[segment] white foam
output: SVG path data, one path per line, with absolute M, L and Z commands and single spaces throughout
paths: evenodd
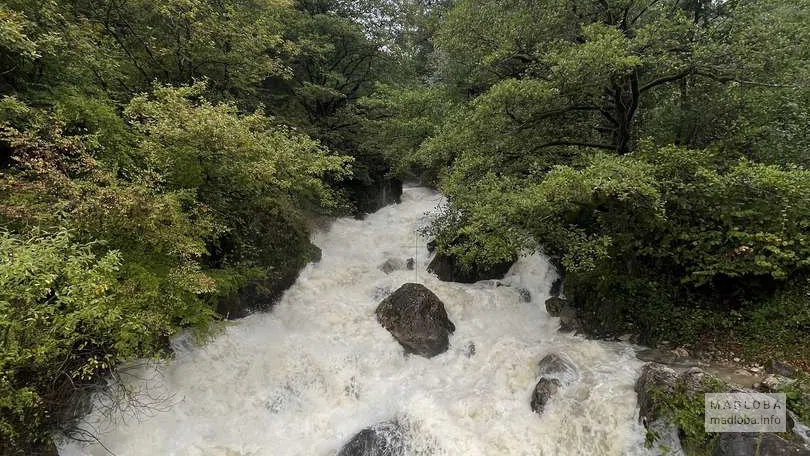
M 633 385 L 641 365 L 626 344 L 597 342 L 555 332 L 559 322 L 546 314 L 543 304 L 555 275 L 547 260 L 539 254 L 519 260 L 499 287 L 489 281 L 471 285 L 442 282 L 425 272 L 428 254 L 425 240 L 418 237 L 416 229 L 427 221 L 425 214 L 444 201 L 440 195 L 421 187 L 406 188 L 401 205 L 387 207 L 363 220 L 340 219 L 326 232 L 315 233 L 312 241 L 324 250 L 321 262 L 308 266 L 272 312 L 254 315 L 227 326 L 212 342 L 198 347 L 182 337 L 175 340 L 176 359 L 148 378 L 151 393 L 173 398 L 167 410 L 112 425 L 98 413 L 87 418 L 105 446 L 117 455 L 238 456 L 331 456 L 356 432 L 375 423 L 398 418 L 412 424 L 412 432 L 438 455 L 481 456 L 512 455 L 643 455 L 644 430 L 638 423 Z M 432 359 L 404 355 L 400 345 L 376 322 L 374 311 L 383 292 L 414 281 L 424 284 L 442 299 L 456 328 L 448 351 Z M 580 378 L 552 399 L 542 417 L 533 413 L 529 405 L 540 359 L 549 352 L 561 353 L 577 365 Z M 388 258 L 404 258 L 417 257 L 417 270 L 384 273 L 377 268 Z M 59 450 L 63 456 L 100 456 L 108 454 L 100 445 L 69 444 Z M 522 302 L 517 288 L 529 289 L 532 302 Z M 469 343 L 475 344 L 475 354 L 469 357 Z

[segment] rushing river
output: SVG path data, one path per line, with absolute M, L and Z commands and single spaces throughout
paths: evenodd
M 327 230 L 313 235 L 313 242 L 324 251 L 321 262 L 309 265 L 271 312 L 256 314 L 226 326 L 214 340 L 201 346 L 181 337 L 174 342 L 176 357 L 169 365 L 141 372 L 151 398 L 166 398 L 149 412 L 112 423 L 97 412 L 86 419 L 105 447 L 118 456 L 331 456 L 358 431 L 373 424 L 394 419 L 406 424 L 421 454 L 460 456 L 587 455 L 644 455 L 644 429 L 638 424 L 634 383 L 641 365 L 628 344 L 591 341 L 557 332 L 559 321 L 547 315 L 543 305 L 556 274 L 540 254 L 519 260 L 499 286 L 491 281 L 469 285 L 442 282 L 425 272 L 429 252 L 416 231 L 443 200 L 441 195 L 422 187 L 405 188 L 402 204 L 387 207 L 363 220 L 339 219 Z M 374 310 L 381 299 L 407 281 L 423 283 L 442 299 L 457 330 L 451 337 L 449 351 L 431 359 L 404 355 L 401 346 L 376 322 Z M 571 359 L 579 371 L 578 380 L 554 396 L 542 416 L 532 413 L 529 402 L 537 377 L 537 361 L 552 351 Z M 378 268 L 388 258 L 403 259 L 416 257 L 416 268 L 386 274 Z M 67 445 L 59 449 L 62 456 L 110 454 L 99 444 L 89 446 Z M 532 302 L 522 301 L 519 288 L 529 290 Z

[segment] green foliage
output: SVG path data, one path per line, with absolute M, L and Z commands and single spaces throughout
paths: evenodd
M 306 263 L 319 256 L 309 239 L 309 215 L 346 211 L 341 182 L 352 173 L 351 159 L 302 131 L 329 138 L 320 127 L 334 113 L 312 113 L 313 130 L 301 129 L 293 115 L 267 116 L 261 102 L 275 99 L 265 84 L 272 80 L 286 81 L 306 70 L 294 64 L 297 55 L 316 53 L 304 37 L 313 36 L 326 45 L 340 29 L 374 58 L 378 48 L 366 42 L 361 27 L 344 17 L 302 15 L 298 24 L 284 22 L 294 11 L 286 1 L 187 1 L 114 3 L 11 0 L 0 7 L 0 221 L 0 368 L 0 454 L 24 454 L 42 450 L 55 435 L 75 436 L 88 393 L 100 391 L 119 363 L 168 356 L 168 339 L 186 327 L 203 337 L 218 315 L 271 305 Z M 352 101 L 342 97 L 342 110 L 373 86 L 373 74 L 351 78 L 339 71 L 330 74 L 335 85 L 360 82 L 364 89 Z M 278 92 L 288 105 L 311 102 L 306 94 Z M 363 141 L 360 132 L 346 129 L 339 145 Z M 112 399 L 127 401 L 128 391 Z M 319 62 L 325 68 L 335 60 Z
M 140 281 L 122 268 L 122 255 L 115 251 L 94 254 L 102 246 L 76 243 L 70 233 L 62 231 L 51 235 L 37 234 L 22 238 L 7 232 L 0 232 L 0 329 L 3 335 L 0 362 L 0 433 L 5 451 L 48 439 L 47 429 L 57 426 L 70 427 L 78 412 L 62 410 L 62 405 L 71 395 L 87 393 L 101 374 L 109 373 L 120 361 L 138 358 L 164 356 L 165 339 L 174 333 L 176 321 L 187 310 L 171 304 L 171 298 L 145 299 L 133 285 Z M 205 308 L 199 304 L 193 312 L 205 314 Z
M 704 393 L 719 393 L 728 391 L 728 386 L 718 379 L 707 375 L 700 378 L 700 385 L 686 385 L 687 377 L 680 377 L 675 385 L 674 391 L 665 391 L 658 389 L 650 390 L 650 396 L 657 415 L 661 416 L 678 428 L 683 449 L 687 455 L 710 455 L 713 447 L 713 443 L 718 435 L 705 432 L 705 400 Z M 656 436 L 648 434 L 647 444 L 650 445 L 655 440 Z
M 542 249 L 566 275 L 566 293 L 596 334 L 638 331 L 648 340 L 664 338 L 682 343 L 725 338 L 746 340 L 763 352 L 806 356 L 797 337 L 805 330 L 808 304 L 803 285 L 808 275 L 807 170 L 807 52 L 810 35 L 804 27 L 810 4 L 778 1 L 733 3 L 630 1 L 516 2 L 510 0 L 456 1 L 437 18 L 433 72 L 426 87 L 408 88 L 380 102 L 387 116 L 374 124 L 387 150 L 412 171 L 436 181 L 450 202 L 428 233 L 437 239 L 439 251 L 456 257 L 468 267 L 493 264 L 512 255 Z M 450 103 L 432 111 L 415 107 L 444 100 Z
M 332 193 L 322 180 L 327 174 L 338 178 L 345 174 L 344 164 L 349 160 L 344 157 L 330 156 L 313 139 L 273 125 L 272 120 L 258 112 L 241 117 L 232 105 L 214 105 L 203 100 L 192 101 L 193 98 L 201 96 L 205 86 L 199 84 L 191 87 L 179 88 L 160 87 L 150 96 L 145 95 L 134 98 L 125 112 L 139 132 L 145 135 L 140 147 L 151 171 L 161 177 L 155 184 L 167 189 L 194 191 L 201 200 L 221 213 L 237 199 L 256 199 L 260 196 L 288 197 L 314 200 L 325 205 L 335 205 Z
M 807 423 L 810 419 L 810 376 L 806 373 L 798 373 L 793 382 L 786 383 L 779 391 L 785 393 L 789 410 L 793 411 L 798 417 L 801 423 Z

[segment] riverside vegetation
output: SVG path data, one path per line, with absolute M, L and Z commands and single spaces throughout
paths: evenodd
M 0 454 L 34 454 L 55 436 L 93 438 L 76 425 L 87 400 L 124 361 L 169 357 L 168 339 L 187 327 L 204 337 L 217 320 L 271 303 L 319 253 L 308 239 L 313 217 L 370 212 L 397 193 L 398 179 L 419 179 L 442 190 L 449 202 L 425 233 L 435 238 L 437 252 L 469 270 L 484 270 L 541 248 L 564 274 L 564 292 L 589 334 L 605 337 L 635 332 L 642 342 L 727 346 L 754 360 L 787 360 L 806 369 L 810 356 L 810 67 L 810 1 L 581 0 L 216 0 L 7 0 L 0 4 L 0 421 Z

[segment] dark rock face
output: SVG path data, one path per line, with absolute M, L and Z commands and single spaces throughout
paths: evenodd
M 373 179 L 353 180 L 346 185 L 351 199 L 355 204 L 358 216 L 375 212 L 383 207 L 392 204 L 397 204 L 401 202 L 401 196 L 403 192 L 403 183 L 398 179 L 383 178 L 379 176 Z
M 563 288 L 563 280 L 562 278 L 558 278 L 553 281 L 550 291 L 550 296 L 554 297 L 558 297 L 562 294 Z
M 562 386 L 561 382 L 555 378 L 546 378 L 544 377 L 539 380 L 532 394 L 531 408 L 535 413 L 542 414 L 549 400 Z
M 546 309 L 550 316 L 555 317 L 559 317 L 561 313 L 568 305 L 566 300 L 557 296 L 552 296 L 545 301 L 545 305 Z
M 319 261 L 321 257 L 321 252 L 319 248 L 309 243 L 307 250 L 283 265 L 279 265 L 264 278 L 253 280 L 244 285 L 234 293 L 220 298 L 216 307 L 216 312 L 229 320 L 233 320 L 243 318 L 256 311 L 267 311 L 274 305 L 287 289 L 293 285 L 297 279 L 301 270 L 310 262 Z
M 566 299 L 553 296 L 545 301 L 546 309 L 550 316 L 561 318 L 559 332 L 579 332 L 582 330 L 583 326 L 578 313 L 574 307 L 570 305 Z
M 264 275 L 253 278 L 239 288 L 230 291 L 227 295 L 219 297 L 216 308 L 217 313 L 230 319 L 241 318 L 254 311 L 268 310 L 295 281 L 301 269 L 311 262 L 319 261 L 321 257 L 321 250 L 310 242 L 307 220 L 269 199 L 260 201 L 254 206 L 243 208 L 241 215 L 243 223 L 213 240 L 207 246 L 208 254 L 203 260 L 206 267 L 220 269 L 236 262 L 249 262 L 264 270 Z
M 635 387 L 640 408 L 639 419 L 646 425 L 652 424 L 658 417 L 656 408 L 652 398 L 653 391 L 658 390 L 668 393 L 674 392 L 678 375 L 673 369 L 657 363 L 651 363 L 643 366 L 641 375 L 637 381 Z
M 509 270 L 516 260 L 512 260 L 507 262 L 503 262 L 490 266 L 475 266 L 468 270 L 461 267 L 456 258 L 448 255 L 441 254 L 437 254 L 431 261 L 428 266 L 428 271 L 436 274 L 440 280 L 449 282 L 470 283 L 474 283 L 483 280 L 502 279 Z
M 427 243 L 427 246 L 428 252 L 433 253 L 436 249 L 437 245 L 437 241 L 434 239 Z
M 408 283 L 401 287 L 381 302 L 376 310 L 377 318 L 381 325 L 386 328 L 407 352 L 430 358 L 446 351 L 449 345 L 449 335 L 455 331 L 455 326 L 449 319 L 443 304 L 439 298 L 427 288 L 420 284 Z
M 405 433 L 402 427 L 395 422 L 390 422 L 386 423 L 381 423 L 361 431 L 352 438 L 339 452 L 337 456 L 404 456 L 406 450 L 405 439 Z
M 764 433 L 760 434 L 752 433 L 721 433 L 715 443 L 714 449 L 711 455 L 714 456 L 810 456 L 810 451 L 802 446 L 792 442 L 790 442 L 770 433 Z

